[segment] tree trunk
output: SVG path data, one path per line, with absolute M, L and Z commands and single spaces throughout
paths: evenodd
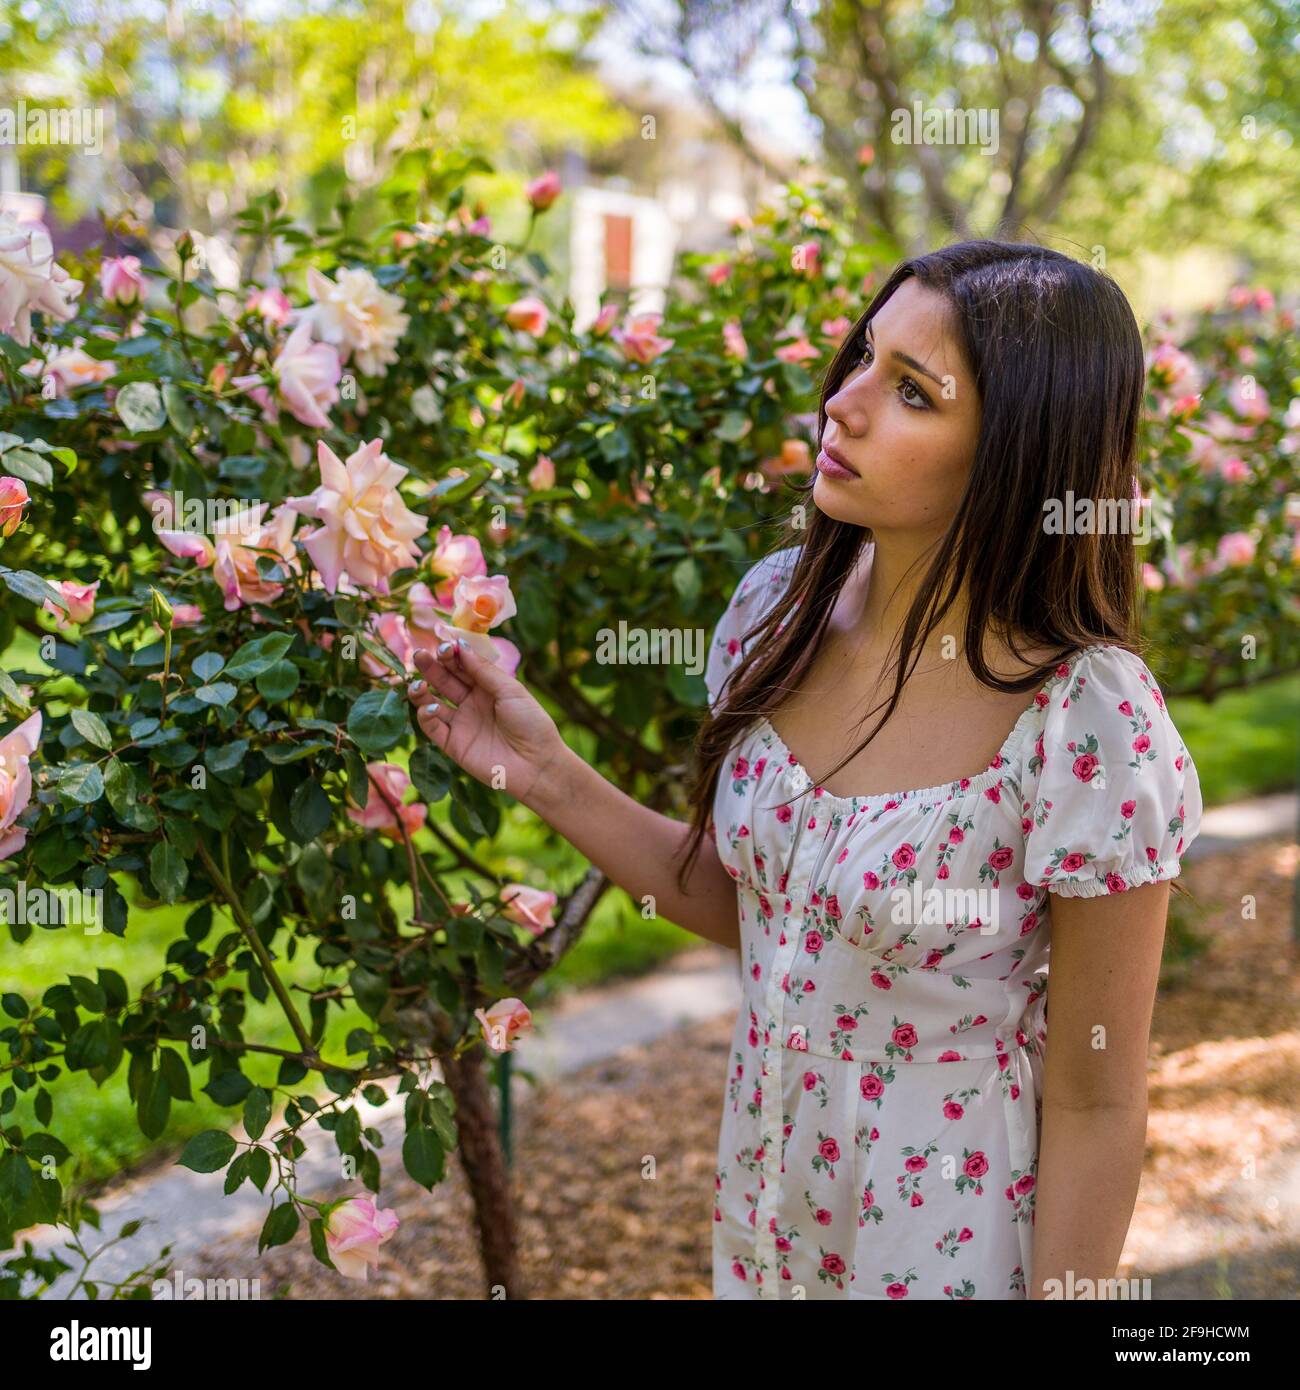
M 456 1061 L 447 1056 L 439 1058 L 445 1081 L 455 1096 L 459 1154 L 473 1197 L 488 1298 L 520 1299 L 526 1295 L 518 1265 L 516 1228 L 510 1183 L 490 1091 L 484 1073 L 484 1053 L 476 1047 Z

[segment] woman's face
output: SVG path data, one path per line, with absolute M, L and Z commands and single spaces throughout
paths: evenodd
M 834 519 L 883 531 L 943 531 L 956 513 L 974 457 L 981 412 L 973 377 L 954 338 L 949 301 L 908 277 L 876 314 L 866 330 L 867 342 L 861 359 L 829 400 L 813 495 L 817 508 Z

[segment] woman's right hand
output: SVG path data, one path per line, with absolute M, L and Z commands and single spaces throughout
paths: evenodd
M 417 723 L 434 744 L 473 777 L 526 803 L 549 769 L 567 749 L 555 723 L 524 685 L 468 647 L 445 642 L 434 652 L 418 649 L 413 658 L 421 677 L 408 686 L 408 695 L 417 708 Z

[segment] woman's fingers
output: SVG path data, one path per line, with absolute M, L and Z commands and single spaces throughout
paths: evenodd
M 422 706 L 417 711 L 417 721 L 425 734 L 439 749 L 444 749 L 450 734 L 449 720 L 450 712 L 441 703 L 433 702 Z
M 420 703 L 414 692 L 414 687 L 422 684 L 426 690 L 430 688 L 454 703 L 459 704 L 468 694 L 471 687 L 434 653 L 419 648 L 413 656 L 419 676 L 411 687 L 413 699 Z M 448 645 L 448 659 L 455 648 Z

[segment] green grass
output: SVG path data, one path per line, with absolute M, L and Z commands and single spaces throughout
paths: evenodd
M 1205 806 L 1292 788 L 1297 782 L 1297 765 L 1300 754 L 1300 674 L 1292 674 L 1223 695 L 1210 704 L 1183 697 L 1169 700 L 1169 711 L 1197 767 Z

